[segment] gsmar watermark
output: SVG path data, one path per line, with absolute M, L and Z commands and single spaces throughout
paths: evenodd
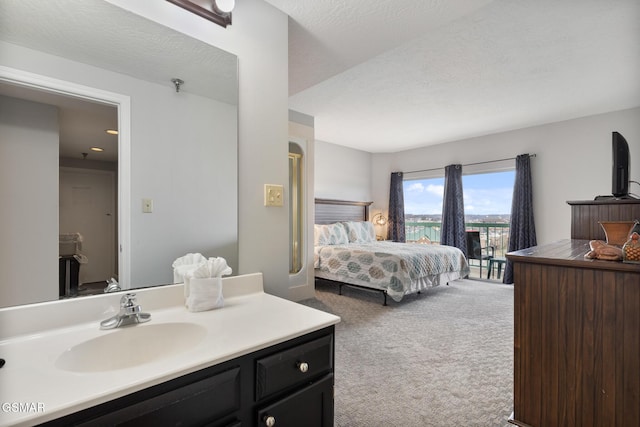
M 45 412 L 45 404 L 42 402 L 2 402 L 0 405 L 0 411 L 7 413 L 40 413 Z

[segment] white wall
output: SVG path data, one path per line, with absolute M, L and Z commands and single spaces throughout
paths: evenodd
M 171 283 L 173 279 L 171 264 L 176 258 L 190 252 L 199 252 L 206 256 L 220 256 L 225 258 L 234 271 L 238 269 L 237 182 L 234 178 L 237 174 L 236 107 L 184 92 L 167 91 L 163 86 L 156 90 L 150 84 L 149 91 L 142 97 L 132 99 L 131 189 L 131 284 L 136 285 Z M 142 198 L 151 198 L 153 202 L 153 214 L 142 213 Z M 172 106 L 168 108 L 155 109 L 154 105 Z M 140 121 L 154 126 L 141 127 Z M 175 126 L 157 125 L 171 123 L 179 124 Z
M 569 200 L 591 200 L 597 195 L 611 194 L 611 131 L 619 131 L 628 141 L 631 154 L 631 179 L 640 181 L 640 108 L 635 108 L 507 132 L 390 154 L 373 154 L 371 163 L 372 177 L 371 183 L 374 205 L 388 206 L 389 192 L 389 174 L 393 171 L 409 171 L 444 167 L 449 164 L 458 163 L 464 164 L 512 157 L 524 153 L 537 154 L 532 160 L 532 172 L 537 236 L 539 245 L 570 237 L 570 208 L 565 202 Z M 326 170 L 330 167 L 328 163 L 316 164 L 317 169 Z M 640 193 L 640 185 L 631 184 L 631 192 Z M 355 191 L 347 197 L 353 198 L 359 192 Z M 366 186 L 362 186 L 360 192 L 365 190 Z M 344 179 L 351 178 L 345 174 Z
M 315 147 L 315 197 L 319 198 L 362 201 L 372 201 L 372 157 L 370 153 L 316 140 Z
M 237 182 L 236 107 L 186 92 L 177 93 L 170 85 L 160 85 L 18 46 L 0 42 L 3 54 L 0 63 L 6 66 L 111 92 L 129 95 L 131 102 L 131 171 L 130 175 L 131 271 L 131 287 L 171 283 L 173 279 L 171 264 L 178 257 L 188 252 L 201 252 L 206 256 L 224 256 L 237 271 Z M 152 214 L 142 214 L 142 198 L 153 198 L 154 210 Z M 56 169 L 57 176 L 58 161 L 57 156 L 52 162 Z M 58 252 L 57 245 L 51 256 L 55 258 Z M 49 282 L 56 281 L 57 274 L 50 277 Z M 57 197 L 57 185 L 52 193 Z M 56 212 L 55 234 L 58 227 Z
M 58 298 L 58 186 L 58 110 L 52 106 L 0 96 L 0 237 L 0 260 L 3 260 L 0 270 L 0 307 L 53 300 Z
M 288 265 L 288 212 L 286 208 L 267 208 L 263 206 L 263 187 L 265 183 L 286 185 L 288 177 L 288 16 L 262 0 L 243 0 L 237 2 L 233 14 L 233 24 L 225 29 L 164 0 L 131 1 L 127 0 L 107 0 L 112 3 L 232 53 L 238 56 L 239 64 L 239 233 L 239 273 L 263 272 L 266 291 L 285 298 L 289 296 Z

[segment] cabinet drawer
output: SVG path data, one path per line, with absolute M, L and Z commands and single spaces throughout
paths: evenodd
M 264 427 L 271 425 L 279 427 L 332 427 L 334 419 L 333 400 L 333 389 L 334 379 L 332 374 L 328 374 L 318 381 L 272 404 L 258 410 L 257 417 L 257 426 Z
M 256 373 L 256 399 L 258 400 L 295 385 L 301 384 L 325 373 L 332 371 L 333 367 L 333 335 L 328 335 L 317 339 L 257 360 Z

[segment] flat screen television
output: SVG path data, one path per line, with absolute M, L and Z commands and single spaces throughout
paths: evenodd
M 629 198 L 629 148 L 626 139 L 619 133 L 615 131 L 612 134 L 612 193 L 615 198 Z

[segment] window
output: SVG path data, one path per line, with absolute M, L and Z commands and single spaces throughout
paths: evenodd
M 515 178 L 515 170 L 510 171 L 467 175 L 463 175 L 463 185 L 465 217 L 465 222 L 472 222 L 479 219 L 485 220 L 496 219 L 503 220 L 506 218 L 508 222 L 510 216 L 514 182 Z
M 404 180 L 403 184 L 404 198 L 405 226 L 406 242 L 433 243 L 439 243 L 440 239 L 440 229 L 443 199 L 444 185 L 444 177 L 436 178 L 413 180 Z
M 515 169 L 510 171 L 487 173 L 481 174 L 463 175 L 463 184 L 466 230 L 478 230 L 480 234 L 482 247 L 493 246 L 495 258 L 504 258 L 504 254 L 508 251 L 508 244 L 511 208 L 515 175 Z
M 465 219 L 468 229 L 480 230 L 484 243 L 489 242 L 496 247 L 497 255 L 502 256 L 508 246 L 508 229 L 510 220 L 511 204 L 515 174 L 514 170 L 464 175 L 463 180 Z M 440 232 L 444 187 L 444 177 L 407 180 L 403 182 L 405 210 L 406 238 L 408 242 L 435 243 L 440 242 Z

